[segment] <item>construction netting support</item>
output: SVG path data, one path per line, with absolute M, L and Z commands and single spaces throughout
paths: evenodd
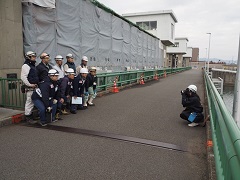
M 80 64 L 82 56 L 87 56 L 89 60 L 87 65 L 100 67 L 104 70 L 123 71 L 127 66 L 131 69 L 155 68 L 159 68 L 162 66 L 163 58 L 163 52 L 160 48 L 160 40 L 156 37 L 144 31 L 135 25 L 126 20 L 112 11 L 107 11 L 106 8 L 100 7 L 96 4 L 96 1 L 84 0 L 73 0 L 69 1 L 61 0 L 55 1 L 55 8 L 45 7 L 35 3 L 23 1 L 22 3 L 23 11 L 23 26 L 24 48 L 25 52 L 30 50 L 36 52 L 38 56 L 38 62 L 40 61 L 39 57 L 42 52 L 46 52 L 50 54 L 52 59 L 51 64 L 55 63 L 53 59 L 58 54 L 64 56 L 69 53 L 72 53 L 75 57 L 76 65 Z

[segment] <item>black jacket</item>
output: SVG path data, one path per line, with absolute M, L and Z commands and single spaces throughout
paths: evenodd
M 68 76 L 63 76 L 65 77 L 59 80 L 60 92 L 60 97 L 63 98 L 67 98 L 65 97 L 69 95 L 72 96 L 73 92 L 73 80 L 68 78 Z
M 43 81 L 48 75 L 48 71 L 53 68 L 52 67 L 52 66 L 48 64 L 48 68 L 42 61 L 41 63 L 37 65 L 36 70 L 37 68 L 37 73 L 39 78 L 39 82 Z
M 89 73 L 86 78 L 85 86 L 86 90 L 86 92 L 88 92 L 88 88 L 93 86 L 93 90 L 97 89 L 96 88 L 97 82 L 97 76 L 94 76 Z
M 196 93 L 192 93 L 192 95 L 190 96 L 185 93 L 183 93 L 182 96 L 182 104 L 184 108 L 185 106 L 187 111 L 188 110 L 192 112 L 201 113 L 203 112 L 203 108 L 200 102 L 200 98 L 199 97 Z
M 46 108 L 50 106 L 51 104 L 50 102 L 54 99 L 58 99 L 58 95 L 59 95 L 58 91 L 59 91 L 58 87 L 57 82 L 52 81 L 50 78 L 51 77 L 46 77 L 43 81 L 39 83 L 39 87 L 41 95 L 38 95 L 40 94 L 36 92 L 38 88 L 33 92 L 32 96 L 32 100 L 39 99 L 41 99 L 44 104 L 44 105 Z
M 79 97 L 84 94 L 85 83 L 86 81 L 80 74 L 74 79 L 73 84 L 73 96 L 77 96 Z

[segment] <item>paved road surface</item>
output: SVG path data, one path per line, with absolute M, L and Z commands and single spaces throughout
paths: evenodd
M 190 84 L 196 84 L 198 87 L 199 94 L 203 100 L 203 82 L 200 70 L 191 70 L 179 74 L 173 75 L 159 81 L 150 82 L 142 86 L 139 85 L 122 91 L 120 93 L 103 96 L 95 100 L 96 106 L 92 107 L 85 111 L 80 111 L 75 115 L 64 116 L 64 120 L 54 123 L 54 125 L 100 131 L 140 138 L 173 144 L 185 148 L 188 152 L 175 151 L 151 146 L 104 138 L 40 128 L 29 127 L 23 124 L 8 126 L 0 128 L 0 179 L 100 179 L 104 179 L 157 180 L 161 179 L 174 180 L 183 180 L 187 179 L 202 180 L 207 179 L 206 140 L 206 129 L 202 127 L 191 128 L 187 126 L 187 122 L 180 119 L 178 115 L 182 112 L 180 90 L 184 89 Z

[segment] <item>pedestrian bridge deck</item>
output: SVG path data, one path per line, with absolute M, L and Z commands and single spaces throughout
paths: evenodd
M 206 129 L 202 127 L 198 127 L 192 128 L 187 126 L 187 122 L 180 119 L 179 115 L 182 110 L 180 90 L 184 89 L 190 84 L 195 84 L 198 88 L 198 93 L 203 101 L 204 89 L 202 71 L 198 70 L 190 70 L 181 73 L 169 76 L 158 81 L 149 82 L 144 85 L 139 85 L 120 91 L 119 93 L 106 95 L 95 100 L 96 107 L 90 107 L 85 111 L 78 111 L 76 115 L 71 115 L 63 116 L 64 120 L 56 122 L 53 125 L 66 127 L 74 129 L 85 129 L 100 132 L 105 132 L 124 136 L 150 140 L 158 142 L 172 144 L 187 150 L 187 152 L 172 150 L 155 146 L 148 145 L 95 136 L 84 135 L 80 133 L 72 133 L 51 129 L 29 127 L 24 124 L 2 127 L 0 133 L 0 160 L 1 169 L 0 176 L 4 179 L 113 179 L 193 179 L 198 180 L 207 179 L 206 136 Z

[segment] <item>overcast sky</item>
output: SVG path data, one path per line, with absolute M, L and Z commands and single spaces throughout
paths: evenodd
M 127 0 L 99 0 L 99 1 L 113 10 L 117 13 L 121 15 L 125 13 L 144 12 L 148 11 L 169 10 L 173 10 L 178 20 L 178 24 L 176 22 L 175 37 L 188 37 L 189 41 L 188 43 L 188 47 L 200 47 L 200 58 L 206 58 L 206 48 L 208 48 L 209 37 L 206 33 L 211 32 L 211 39 L 210 58 L 217 58 L 225 60 L 237 60 L 238 56 L 238 51 L 240 28 L 240 0 L 170 0 L 137 0 L 133 1 Z

